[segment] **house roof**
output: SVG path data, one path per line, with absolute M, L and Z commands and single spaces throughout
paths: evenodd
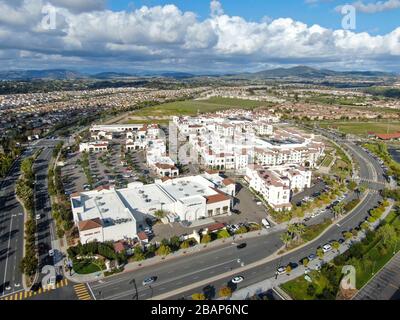
M 225 186 L 232 185 L 230 184 L 235 184 L 235 183 L 232 179 L 226 178 L 227 179 L 223 179 L 223 181 L 222 181 Z
M 93 229 L 97 228 L 102 227 L 102 223 L 100 219 L 99 218 L 95 218 L 93 219 L 81 221 L 78 223 L 78 227 L 80 231 L 90 230 Z
M 223 201 L 230 200 L 230 198 L 224 194 L 220 193 L 217 194 L 204 197 L 206 198 L 206 203 L 208 204 L 215 203 Z
M 123 252 L 121 251 L 125 250 L 125 246 L 123 242 L 119 241 L 120 242 L 117 242 L 113 244 L 114 248 L 114 250 L 118 253 Z
M 207 227 L 209 233 L 210 232 L 211 232 L 219 230 L 225 228 L 225 224 L 221 223 L 217 223 L 213 224 Z
M 139 240 L 143 241 L 148 240 L 148 237 L 146 233 L 142 231 L 138 233 L 137 232 L 137 236 Z
M 396 132 L 398 133 L 384 134 L 376 134 L 376 138 L 377 136 L 378 138 L 383 140 L 398 139 L 400 138 L 400 132 Z

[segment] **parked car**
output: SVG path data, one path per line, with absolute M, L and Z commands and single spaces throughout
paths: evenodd
M 48 252 L 49 256 L 52 257 L 53 257 L 55 252 L 54 253 L 54 249 L 50 249 Z
M 329 252 L 332 248 L 333 247 L 329 244 L 325 244 L 322 248 L 322 249 L 324 253 Z
M 36 220 L 40 220 L 41 218 L 41 214 L 37 214 L 36 216 Z
M 282 266 L 278 268 L 276 272 L 278 275 L 284 274 L 286 272 L 286 268 Z
M 315 254 L 311 254 L 307 257 L 309 261 L 311 261 L 315 259 L 316 259 L 316 255 Z
M 230 281 L 234 284 L 238 284 L 240 283 L 245 279 L 241 276 L 237 276 L 235 277 Z
M 262 222 L 263 226 L 267 229 L 269 229 L 271 227 L 270 224 L 267 219 L 263 218 L 261 222 Z

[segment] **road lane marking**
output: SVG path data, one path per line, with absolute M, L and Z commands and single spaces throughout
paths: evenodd
M 3 282 L 4 284 L 6 283 L 7 269 L 9 255 L 11 240 L 11 233 L 13 220 L 11 216 L 10 228 L 9 231 L 9 236 L 7 250 L 6 260 L 5 267 L 4 278 Z M 3 290 L 3 296 L 4 294 L 4 288 Z

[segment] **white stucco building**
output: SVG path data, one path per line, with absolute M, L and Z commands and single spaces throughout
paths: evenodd
M 193 221 L 201 218 L 212 217 L 230 213 L 231 199 L 235 194 L 235 185 L 232 180 L 222 178 L 216 173 L 205 173 L 207 174 L 171 179 L 158 180 L 152 184 L 145 185 L 139 182 L 129 184 L 127 188 L 118 190 L 111 187 L 102 187 L 95 190 L 72 195 L 71 200 L 74 222 L 79 228 L 81 243 L 95 240 L 102 241 L 115 241 L 128 238 L 135 238 L 137 234 L 145 225 L 145 217 L 154 217 L 158 210 L 165 212 L 167 221 Z

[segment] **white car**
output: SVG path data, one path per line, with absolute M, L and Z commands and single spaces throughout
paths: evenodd
M 230 281 L 234 284 L 238 284 L 240 283 L 245 279 L 241 276 L 237 276 L 235 277 Z
M 263 225 L 266 229 L 269 229 L 271 227 L 270 224 L 267 219 L 263 218 L 265 219 L 261 219 L 263 220 L 261 221 Z
M 332 248 L 333 247 L 329 244 L 325 244 L 322 248 L 322 249 L 324 253 L 329 252 Z
M 286 268 L 282 266 L 278 268 L 276 272 L 278 275 L 284 274 L 286 272 Z
M 53 257 L 55 252 L 54 253 L 54 249 L 50 249 L 48 253 L 50 257 Z
M 316 271 L 321 270 L 322 266 L 322 265 L 323 264 L 319 263 L 315 265 L 315 270 L 318 270 Z
M 36 215 L 36 220 L 40 220 L 41 219 L 41 215 L 39 214 Z

